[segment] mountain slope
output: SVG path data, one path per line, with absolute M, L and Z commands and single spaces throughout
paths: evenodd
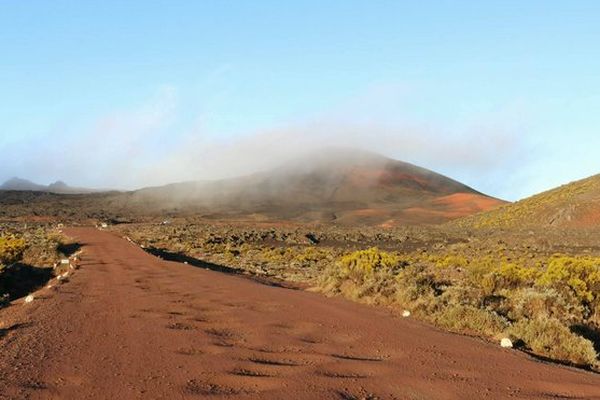
M 380 224 L 387 225 L 425 223 L 439 223 L 502 205 L 502 201 L 484 195 L 461 183 L 426 169 L 371 153 L 352 150 L 329 150 L 296 160 L 276 170 L 237 178 L 210 182 L 189 182 L 139 190 L 129 196 L 128 203 L 144 208 L 158 208 L 202 213 L 206 216 L 296 220 L 301 221 Z
M 23 179 L 15 177 L 8 180 L 1 185 L 0 186 L 0 190 L 28 191 L 44 191 L 48 187 L 41 185 L 37 184 L 28 180 Z
M 32 191 L 53 193 L 62 194 L 73 194 L 90 193 L 96 191 L 91 189 L 72 187 L 61 181 L 58 181 L 46 186 L 34 183 L 34 182 L 16 177 L 15 177 L 8 180 L 1 185 L 0 186 L 0 191 Z
M 459 225 L 467 227 L 484 228 L 544 227 L 591 227 L 600 225 L 600 174 L 567 184 L 491 211 L 457 221 Z

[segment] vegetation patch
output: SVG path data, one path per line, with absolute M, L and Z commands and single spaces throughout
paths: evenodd
M 497 340 L 503 337 L 510 337 L 533 353 L 545 358 L 577 365 L 597 367 L 598 362 L 594 346 L 600 350 L 600 251 L 595 240 L 596 234 L 547 229 L 543 231 L 467 231 L 453 224 L 442 228 L 395 228 L 387 230 L 372 228 L 361 229 L 332 227 L 314 228 L 262 228 L 225 224 L 198 224 L 183 222 L 164 226 L 155 224 L 123 225 L 116 228 L 142 246 L 159 248 L 263 277 L 303 282 L 326 294 L 343 296 L 358 302 L 390 306 L 399 310 L 409 310 L 411 315 L 451 331 Z M 552 345 L 553 341 L 560 341 L 561 345 Z
M 63 237 L 51 227 L 43 225 L 19 225 L 0 224 L 0 299 L 5 306 L 8 301 L 24 296 L 43 285 L 54 276 L 53 265 L 60 257 L 59 247 L 66 241 Z
M 534 353 L 551 359 L 583 366 L 594 366 L 597 362 L 598 355 L 595 350 L 592 342 L 576 334 L 557 319 L 542 316 L 529 320 L 527 319 L 518 321 L 510 329 L 510 333 L 515 337 L 521 340 L 527 348 L 531 349 Z

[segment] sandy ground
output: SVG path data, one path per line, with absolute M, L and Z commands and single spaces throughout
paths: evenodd
M 198 398 L 275 399 L 431 399 L 600 399 L 600 375 L 535 361 L 524 354 L 469 338 L 445 333 L 413 320 L 394 317 L 388 311 L 302 291 L 268 286 L 251 280 L 157 259 L 117 236 L 90 228 L 79 228 L 66 231 L 85 245 L 81 266 L 67 282 L 53 289 L 40 289 L 33 303 L 25 304 L 20 299 L 0 313 L 0 399 L 188 399 Z

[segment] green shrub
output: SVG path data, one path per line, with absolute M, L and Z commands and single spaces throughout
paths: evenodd
M 317 263 L 330 257 L 330 252 L 325 249 L 321 249 L 314 247 L 306 247 L 300 251 L 298 249 L 293 256 L 293 261 L 297 263 L 303 267 L 309 267 Z
M 566 324 L 574 323 L 583 321 L 585 310 L 581 303 L 572 295 L 568 293 L 562 293 L 552 288 L 546 288 L 542 290 L 538 288 L 527 287 L 503 292 L 507 295 L 509 307 L 508 316 L 511 320 L 517 321 L 525 319 L 532 319 L 539 316 L 552 317 L 557 319 Z
M 25 240 L 11 236 L 0 236 L 0 267 L 3 266 L 9 265 L 18 261 L 21 259 L 27 247 Z
M 437 309 L 439 302 L 437 297 L 438 285 L 434 275 L 428 271 L 426 267 L 420 264 L 412 264 L 407 266 L 398 273 L 395 278 L 396 286 L 395 300 L 401 305 L 406 308 L 410 308 L 415 313 L 421 315 L 429 315 Z
M 531 349 L 534 353 L 556 360 L 572 363 L 576 365 L 592 366 L 596 364 L 598 356 L 594 349 L 592 342 L 572 332 L 568 327 L 561 323 L 558 319 L 539 316 L 533 319 L 518 321 L 509 331 L 511 335 L 523 341 L 527 347 Z
M 23 254 L 22 262 L 26 264 L 40 266 L 40 267 L 49 266 L 59 259 L 58 248 L 65 241 L 64 237 L 56 232 L 50 231 L 47 229 L 41 228 L 34 231 L 24 233 L 24 238 L 28 245 Z
M 428 261 L 435 263 L 436 266 L 440 268 L 462 268 L 467 267 L 469 263 L 466 257 L 461 255 L 449 254 L 444 256 L 430 256 Z
M 320 280 L 320 287 L 326 292 L 343 294 L 347 297 L 356 300 L 360 299 L 366 302 L 384 302 L 388 303 L 392 301 L 396 293 L 395 278 L 400 269 L 406 265 L 398 255 L 378 250 L 376 247 L 365 250 L 356 251 L 341 257 L 338 261 L 326 269 Z
M 402 260 L 397 255 L 379 250 L 376 248 L 369 248 L 371 249 L 356 251 L 342 257 L 338 263 L 338 276 L 342 279 L 349 279 L 356 283 L 361 283 L 377 274 L 381 272 L 393 272 L 399 269 Z
M 556 290 L 564 297 L 568 299 L 573 298 L 572 302 L 580 305 L 584 309 L 582 322 L 595 323 L 599 322 L 598 317 L 600 313 L 600 258 L 585 256 L 557 256 L 552 257 L 549 261 L 546 270 L 539 277 L 536 281 L 536 285 L 546 288 L 552 288 Z
M 462 333 L 475 334 L 489 337 L 493 337 L 497 336 L 506 329 L 508 325 L 506 320 L 494 312 L 468 305 L 453 304 L 442 308 L 432 316 L 435 323 L 447 329 Z
M 532 283 L 540 276 L 540 270 L 536 268 L 526 267 L 516 263 L 502 262 L 497 270 L 497 273 L 501 281 L 501 285 L 504 287 L 515 287 L 526 284 Z
M 467 283 L 475 287 L 479 286 L 484 282 L 484 278 L 496 269 L 496 265 L 499 262 L 489 255 L 485 257 L 478 258 L 471 260 L 466 269 L 466 275 Z M 493 290 L 495 288 L 491 288 L 487 291 Z

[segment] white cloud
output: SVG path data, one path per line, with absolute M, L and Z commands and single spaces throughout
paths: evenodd
M 154 96 L 132 110 L 122 110 L 100 118 L 69 140 L 56 140 L 53 146 L 24 154 L 31 155 L 23 162 L 24 170 L 49 179 L 63 179 L 73 184 L 101 187 L 133 188 L 186 180 L 222 178 L 245 174 L 274 167 L 300 155 L 325 147 L 335 146 L 354 147 L 373 151 L 435 170 L 471 185 L 478 189 L 496 194 L 508 193 L 506 185 L 513 182 L 501 178 L 529 161 L 527 140 L 520 132 L 519 116 L 502 114 L 450 124 L 413 121 L 395 112 L 406 100 L 393 91 L 392 97 L 379 90 L 371 91 L 364 98 L 358 97 L 332 111 L 306 121 L 248 133 L 242 136 L 223 138 L 214 132 L 207 132 L 202 125 L 202 114 L 207 110 L 199 110 L 197 115 L 181 115 L 181 100 L 175 87 L 164 86 Z M 181 120 L 193 121 L 194 126 L 185 126 Z

